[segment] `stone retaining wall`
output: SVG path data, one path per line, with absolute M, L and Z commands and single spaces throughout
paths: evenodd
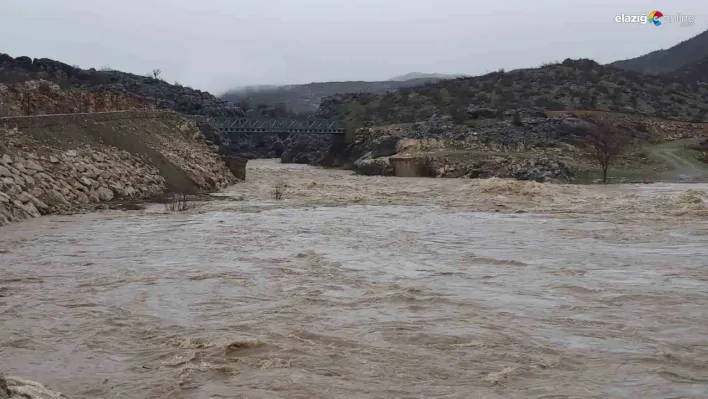
M 95 206 L 103 202 L 119 199 L 145 199 L 169 191 L 192 193 L 216 191 L 237 181 L 225 163 L 203 139 L 194 121 L 174 113 L 150 111 L 127 111 L 95 114 L 75 114 L 4 118 L 0 119 L 0 226 L 10 222 L 51 213 L 69 213 Z

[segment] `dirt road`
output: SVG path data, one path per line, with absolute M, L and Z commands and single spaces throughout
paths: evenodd
M 702 139 L 686 139 L 673 141 L 651 146 L 646 148 L 651 155 L 662 160 L 667 163 L 670 169 L 660 174 L 659 178 L 663 180 L 695 182 L 701 182 L 708 181 L 708 165 L 697 160 L 693 155 L 691 151 L 686 148 L 688 145 L 696 143 Z

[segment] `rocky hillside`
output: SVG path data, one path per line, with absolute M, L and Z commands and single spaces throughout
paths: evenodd
M 456 124 L 473 124 L 480 114 L 496 113 L 500 117 L 510 113 L 515 109 L 565 110 L 580 109 L 595 109 L 657 116 L 669 119 L 703 121 L 708 117 L 708 86 L 681 83 L 664 76 L 645 75 L 601 65 L 591 60 L 568 60 L 561 63 L 545 65 L 539 68 L 494 72 L 483 76 L 446 80 L 378 95 L 360 94 L 335 96 L 324 99 L 318 113 L 325 117 L 341 116 L 350 126 L 372 126 L 423 121 L 434 115 L 450 115 Z
M 0 117 L 52 114 L 101 112 L 140 109 L 154 109 L 156 105 L 152 101 L 127 93 L 120 93 L 102 90 L 85 90 L 70 88 L 63 89 L 54 82 L 43 80 L 30 80 L 12 84 L 0 83 Z
M 708 85 L 708 56 L 702 59 L 684 66 L 674 71 L 667 75 L 678 81 L 688 84 L 699 84 Z
M 0 118 L 0 226 L 10 222 L 46 214 L 71 212 L 98 206 L 102 203 L 150 198 L 168 191 L 194 194 L 215 191 L 235 182 L 234 177 L 219 157 L 203 140 L 194 122 L 175 113 L 163 111 L 125 111 L 91 114 L 79 114 Z
M 44 80 L 53 82 L 64 88 L 84 89 L 88 91 L 110 93 L 125 97 L 138 97 L 152 103 L 158 108 L 164 108 L 187 114 L 210 116 L 227 116 L 242 115 L 242 111 L 233 104 L 215 97 L 209 93 L 178 85 L 168 83 L 158 78 L 138 75 L 107 69 L 98 70 L 94 69 L 85 70 L 49 59 L 32 59 L 28 57 L 20 57 L 14 58 L 6 54 L 0 53 L 0 82 L 9 86 L 19 83 L 32 80 Z
M 647 74 L 670 74 L 689 65 L 708 57 L 708 30 L 690 39 L 684 41 L 668 49 L 664 49 L 652 52 L 642 56 L 631 59 L 618 61 L 609 64 L 610 66 L 626 70 Z
M 434 116 L 425 121 L 415 123 L 363 128 L 357 129 L 339 161 L 350 162 L 357 173 L 369 175 L 405 175 L 451 177 L 505 177 L 543 182 L 568 182 L 574 178 L 573 169 L 586 170 L 597 166 L 586 138 L 599 121 L 626 138 L 627 144 L 621 157 L 613 161 L 613 167 L 628 169 L 651 167 L 661 167 L 642 150 L 647 143 L 658 143 L 668 140 L 708 137 L 708 124 L 672 121 L 638 115 L 593 111 L 562 111 L 543 113 L 530 110 L 521 112 L 514 118 L 497 119 L 493 114 L 479 115 L 474 126 L 457 125 L 450 116 Z
M 254 106 L 263 104 L 271 106 L 282 104 L 290 111 L 299 114 L 311 114 L 317 110 L 323 98 L 343 93 L 380 93 L 423 84 L 441 79 L 438 77 L 422 77 L 409 79 L 372 82 L 360 81 L 312 83 L 308 84 L 270 87 L 256 87 L 230 90 L 220 98 L 239 104 L 244 103 Z

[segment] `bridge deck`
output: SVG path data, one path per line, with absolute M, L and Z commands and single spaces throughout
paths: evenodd
M 287 119 L 265 118 L 250 118 L 223 118 L 215 120 L 216 124 L 220 131 L 230 133 L 298 133 L 321 134 L 344 134 L 345 132 L 338 120 L 312 119 Z

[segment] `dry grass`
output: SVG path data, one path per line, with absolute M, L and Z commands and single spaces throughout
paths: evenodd
M 282 200 L 284 196 L 286 185 L 284 181 L 282 180 L 278 180 L 274 185 L 271 191 L 271 198 L 275 200 Z
M 167 201 L 165 203 L 165 207 L 167 211 L 174 212 L 182 212 L 187 210 L 191 207 L 189 207 L 187 195 L 183 193 L 173 193 L 167 197 Z

